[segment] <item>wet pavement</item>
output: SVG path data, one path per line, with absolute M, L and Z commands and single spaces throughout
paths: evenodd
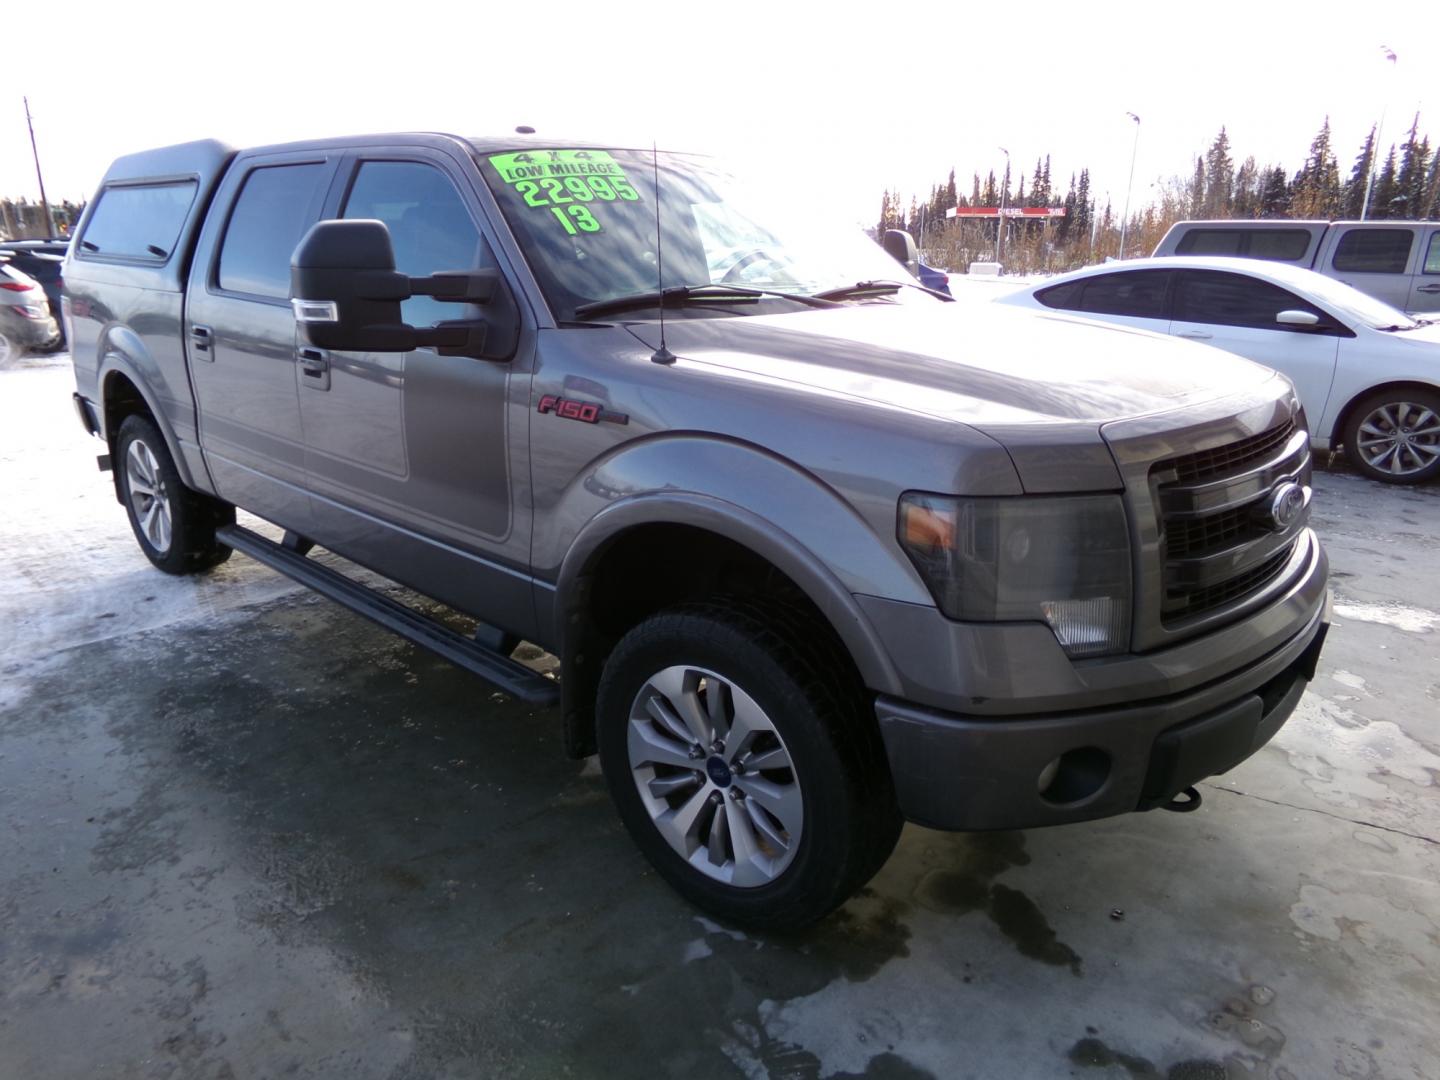
M 1392 490 L 1337 471 L 1318 475 L 1315 519 L 1335 566 L 1336 619 L 1317 682 L 1273 744 L 1232 773 L 1203 784 L 1204 806 L 1192 815 L 1153 813 L 1058 829 L 962 836 L 908 827 L 895 855 L 863 894 L 814 931 L 785 939 L 737 933 L 701 917 L 652 874 L 619 827 L 595 765 L 564 760 L 555 715 L 530 709 L 240 556 L 202 580 L 171 580 L 146 564 L 70 410 L 68 370 L 32 360 L 0 373 L 0 772 L 0 1078 L 773 1076 L 777 1077 L 1351 1078 L 1440 1076 L 1440 488 Z

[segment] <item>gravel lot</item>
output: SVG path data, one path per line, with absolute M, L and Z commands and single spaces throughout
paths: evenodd
M 171 579 L 148 567 L 71 411 L 69 363 L 64 357 L 23 360 L 0 372 L 0 852 L 0 1078 L 743 1076 L 809 1077 L 1436 1078 L 1440 1069 L 1440 489 L 1390 489 L 1335 470 L 1318 475 L 1315 520 L 1332 556 L 1337 615 L 1318 680 L 1275 742 L 1233 773 L 1203 785 L 1204 807 L 1021 834 L 949 835 L 911 827 L 871 888 L 817 930 L 785 940 L 736 933 L 701 918 L 652 875 L 613 817 L 596 765 L 563 759 L 555 716 L 528 709 L 239 555 L 205 579 Z

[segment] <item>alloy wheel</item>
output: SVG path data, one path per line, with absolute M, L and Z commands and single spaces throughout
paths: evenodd
M 789 750 L 767 714 L 742 688 L 711 671 L 691 666 L 670 666 L 652 676 L 638 692 L 629 714 L 627 749 L 632 778 L 652 822 L 672 848 L 693 867 L 716 881 L 739 888 L 756 888 L 776 880 L 792 862 L 803 834 L 804 810 L 800 785 Z
M 132 508 L 141 531 L 157 553 L 163 556 L 171 548 L 172 526 L 170 501 L 156 457 L 144 441 L 137 439 L 130 443 L 126 456 L 126 479 Z
M 1426 405 L 1402 401 L 1383 404 L 1371 411 L 1359 424 L 1356 436 L 1357 447 L 1366 464 L 1375 470 L 1397 476 L 1407 476 L 1421 471 L 1440 459 L 1440 415 Z

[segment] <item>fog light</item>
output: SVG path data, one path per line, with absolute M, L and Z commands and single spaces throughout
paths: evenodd
M 1110 756 L 1103 750 L 1093 747 L 1083 747 L 1068 751 L 1043 768 L 1038 779 L 1041 796 L 1048 802 L 1059 805 L 1073 804 L 1093 796 L 1105 785 L 1109 777 L 1112 764 Z
M 1037 780 L 1037 788 L 1042 794 L 1050 788 L 1058 772 L 1061 758 L 1057 757 L 1048 763 L 1041 771 Z

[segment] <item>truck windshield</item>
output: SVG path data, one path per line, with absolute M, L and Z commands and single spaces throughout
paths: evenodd
M 662 284 L 657 267 L 656 173 L 658 177 L 663 287 L 736 286 L 800 296 L 855 286 L 858 282 L 906 281 L 910 275 L 857 227 L 827 219 L 804 207 L 785 206 L 769 192 L 749 190 L 704 158 L 662 152 L 654 161 L 650 151 L 557 148 L 486 155 L 481 168 L 558 321 L 573 321 L 585 306 L 656 291 Z M 735 288 L 728 300 L 719 293 L 686 314 L 738 314 L 777 310 Z M 941 302 L 917 289 L 898 288 L 862 292 L 865 301 L 931 304 Z M 640 306 L 626 318 L 655 318 L 659 309 Z M 781 299 L 784 311 L 808 310 Z

